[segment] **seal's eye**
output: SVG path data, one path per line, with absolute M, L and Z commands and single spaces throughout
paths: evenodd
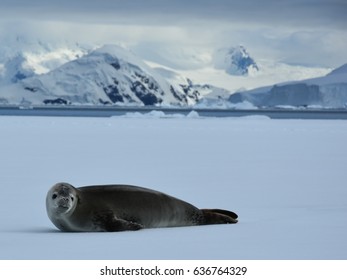
M 71 201 L 74 201 L 74 197 L 72 195 L 71 197 Z
M 57 194 L 53 194 L 52 197 L 53 200 L 57 198 Z

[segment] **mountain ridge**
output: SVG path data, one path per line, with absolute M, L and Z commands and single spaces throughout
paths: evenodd
M 214 64 L 217 69 L 222 69 L 230 75 L 242 76 L 246 76 L 251 75 L 259 71 L 259 67 L 255 61 L 250 55 L 244 46 L 240 45 L 239 46 L 220 49 L 215 53 L 214 58 Z
M 200 85 L 195 85 L 188 78 L 182 83 L 172 84 L 165 78 L 130 51 L 115 45 L 106 45 L 80 57 L 68 62 L 53 70 L 47 73 L 22 79 L 12 86 L 12 90 L 17 96 L 2 98 L 0 102 L 7 103 L 58 104 L 63 104 L 118 105 L 133 105 L 137 106 L 156 105 L 173 105 L 177 106 L 194 105 L 207 92 L 201 93 L 203 89 Z
M 191 72 L 182 75 L 172 68 L 142 60 L 130 50 L 116 45 L 105 45 L 99 48 L 81 51 L 67 48 L 58 49 L 49 47 L 39 42 L 40 47 L 33 53 L 26 51 L 13 51 L 13 55 L 7 59 L 1 58 L 4 63 L 0 69 L 1 78 L 0 85 L 0 104 L 20 104 L 99 105 L 142 106 L 150 105 L 159 106 L 173 106 L 242 107 L 246 106 L 261 107 L 291 106 L 298 107 L 316 106 L 329 107 L 346 107 L 344 97 L 347 90 L 345 86 L 346 82 L 347 64 L 331 71 L 325 76 L 303 80 L 277 83 L 268 86 L 235 92 L 205 82 L 195 83 L 190 77 Z M 252 75 L 248 74 L 241 77 L 244 83 L 249 82 L 258 77 L 259 73 Z M 221 79 L 232 79 L 237 76 L 226 74 Z M 239 47 L 239 51 L 247 53 L 244 47 Z M 216 71 L 211 73 L 216 76 L 223 71 Z M 247 63 L 240 64 L 248 67 Z M 35 49 L 32 45 L 29 49 Z

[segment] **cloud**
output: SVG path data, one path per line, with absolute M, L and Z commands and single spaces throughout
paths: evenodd
M 279 24 L 285 26 L 330 26 L 336 28 L 345 28 L 347 20 L 345 15 L 347 11 L 347 2 L 343 0 L 265 0 L 261 1 L 255 0 L 239 0 L 235 1 L 225 0 L 203 0 L 197 1 L 175 0 L 129 0 L 125 1 L 119 0 L 61 0 L 57 1 L 35 0 L 28 1 L 22 0 L 3 0 L 0 4 L 0 14 L 2 18 L 12 18 L 19 17 L 27 19 L 37 19 L 59 21 L 86 22 L 97 24 L 132 24 L 161 25 L 184 24 L 194 21 L 214 21 L 230 23 L 240 22 L 244 24 L 263 25 Z
M 46 39 L 51 41 L 68 40 L 95 43 L 117 43 L 132 47 L 138 51 L 153 49 L 153 53 L 161 52 L 166 55 L 179 52 L 191 54 L 197 49 L 199 59 L 204 57 L 204 50 L 240 44 L 244 44 L 255 57 L 268 57 L 291 63 L 300 63 L 313 65 L 336 66 L 346 61 L 347 34 L 346 30 L 347 22 L 347 0 L 262 0 L 202 0 L 198 1 L 168 0 L 61 0 L 57 1 L 37 0 L 0 0 L 0 36 L 4 38 L 19 33 Z M 178 58 L 184 60 L 184 55 Z
M 347 55 L 346 51 L 347 43 L 347 31 L 317 30 L 315 31 L 304 31 L 294 32 L 288 36 L 277 42 L 277 43 L 274 47 L 278 50 L 280 50 L 282 55 L 281 60 L 294 64 L 298 64 L 312 66 L 332 66 L 337 67 L 347 62 Z

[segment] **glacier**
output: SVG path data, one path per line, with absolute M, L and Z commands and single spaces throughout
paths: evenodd
M 258 88 L 248 91 L 234 93 L 229 97 L 229 101 L 234 104 L 242 103 L 246 101 L 257 107 L 265 108 L 289 106 L 296 108 L 298 107 L 303 108 L 309 107 L 318 108 L 347 108 L 347 64 L 345 64 L 340 67 L 321 77 L 294 82 L 288 82 L 265 87 Z

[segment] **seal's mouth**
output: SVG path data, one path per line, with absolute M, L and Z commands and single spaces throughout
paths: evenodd
M 57 205 L 55 212 L 58 214 L 64 214 L 68 212 L 69 212 L 70 208 L 68 205 L 69 204 L 66 204 L 62 205 Z
M 68 199 L 62 198 L 64 199 L 59 199 L 61 200 L 57 201 L 57 207 L 59 208 L 68 209 L 70 204 Z

